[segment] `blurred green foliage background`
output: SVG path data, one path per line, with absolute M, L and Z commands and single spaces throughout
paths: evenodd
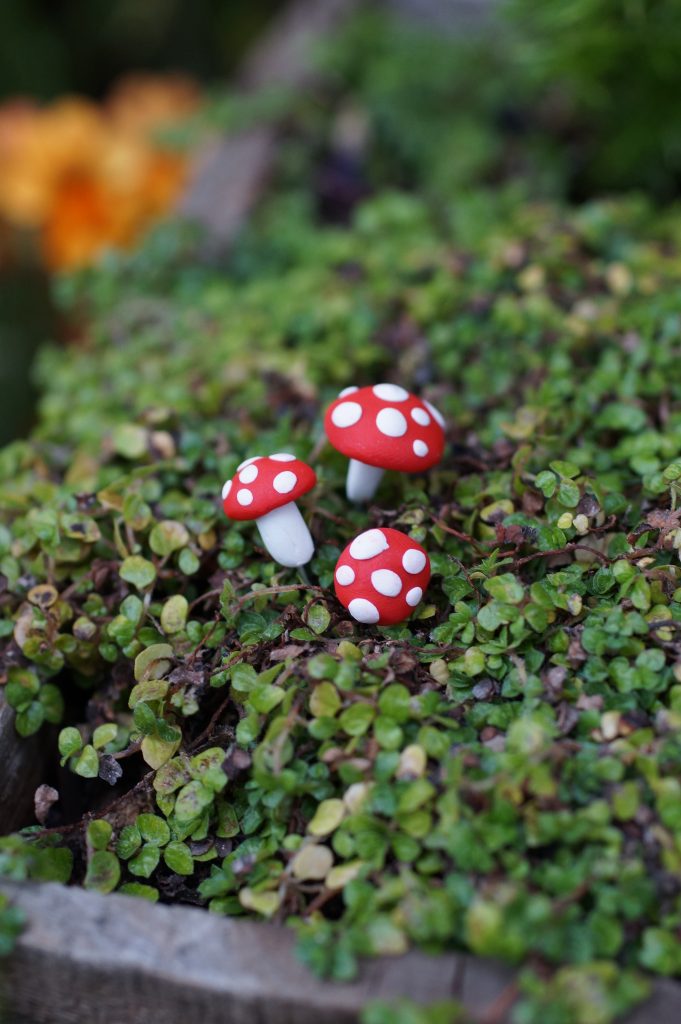
M 496 190 L 512 181 L 524 195 L 581 202 L 612 191 L 637 190 L 662 202 L 676 199 L 681 183 L 681 123 L 677 103 L 681 92 L 681 23 L 679 0 L 502 0 L 479 34 L 470 27 L 464 35 L 435 31 L 425 16 L 401 27 L 379 15 L 383 4 L 367 3 L 349 30 L 333 40 L 332 52 L 326 55 L 327 87 L 307 101 L 308 109 L 285 111 L 289 133 L 300 135 L 302 158 L 290 161 L 290 176 L 309 197 L 325 174 L 347 207 L 339 217 L 348 219 L 358 198 L 387 187 L 413 190 L 461 218 L 476 215 L 469 194 L 482 186 Z M 134 69 L 187 72 L 205 83 L 223 82 L 284 0 L 198 0 L 190 5 L 179 0 L 118 0 L 6 0 L 0 6 L 0 100 L 20 93 L 47 100 L 74 90 L 100 98 L 117 76 Z M 11 404 L 0 415 L 0 442 L 23 432 L 30 399 L 27 371 L 31 352 L 45 336 L 44 287 L 15 287 L 15 280 L 0 276 L 0 355 L 3 384 L 13 381 Z M 367 130 L 362 153 L 339 152 L 332 135 L 348 109 Z M 233 116 L 232 98 L 224 86 L 205 117 L 219 131 L 230 127 L 220 120 L 225 108 Z M 317 207 L 323 219 L 330 205 L 323 196 Z M 248 115 L 258 119 L 257 104 Z
M 4 0 L 0 7 L 0 98 L 22 92 L 44 100 L 72 90 L 100 97 L 117 76 L 129 70 L 183 71 L 205 81 L 223 76 L 230 71 L 269 17 L 282 6 L 282 0 L 192 0 L 191 4 L 180 0 L 74 0 Z

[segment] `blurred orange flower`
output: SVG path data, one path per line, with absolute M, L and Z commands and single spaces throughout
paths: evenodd
M 163 145 L 158 138 L 159 130 L 187 117 L 199 106 L 198 89 L 185 79 L 138 75 L 122 80 L 103 107 L 79 98 L 64 98 L 42 109 L 26 101 L 13 100 L 0 106 L 0 219 L 12 228 L 36 231 L 43 260 L 52 269 L 77 267 L 92 261 L 106 246 L 127 246 L 152 222 L 170 208 L 182 186 L 187 172 L 187 155 Z

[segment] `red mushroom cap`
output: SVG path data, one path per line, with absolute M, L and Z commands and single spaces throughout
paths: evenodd
M 358 622 L 370 624 L 393 625 L 407 618 L 421 600 L 430 578 L 430 561 L 423 547 L 405 534 L 392 528 L 374 528 L 361 533 L 345 548 L 337 562 L 334 576 L 336 596 Z
M 346 456 L 372 466 L 406 472 L 418 472 L 432 467 L 440 461 L 444 446 L 444 418 L 431 404 L 414 396 L 399 385 L 382 383 L 362 388 L 346 388 L 329 407 L 325 416 L 325 431 L 331 444 Z
M 277 453 L 268 457 L 256 456 L 241 463 L 232 479 L 226 482 L 222 491 L 223 510 L 230 519 L 243 521 L 257 519 L 284 505 L 295 501 L 314 487 L 317 479 L 313 469 L 293 455 L 286 453 Z

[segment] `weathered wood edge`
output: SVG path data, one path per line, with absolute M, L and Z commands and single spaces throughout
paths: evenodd
M 481 1014 L 509 983 L 513 974 L 505 967 L 461 955 L 433 956 L 414 951 L 401 956 L 366 961 L 357 980 L 350 983 L 320 982 L 295 958 L 293 934 L 284 927 L 226 919 L 195 908 L 148 905 L 143 901 L 119 895 L 105 896 L 52 884 L 0 883 L 0 887 L 25 913 L 29 923 L 14 953 L 0 969 L 0 1021 L 10 1024 L 31 1020 L 32 1024 L 75 1024 L 81 1022 L 185 1024 L 189 1020 L 210 1024 L 226 1021 L 244 1024 L 353 1024 L 369 999 L 406 996 L 423 1003 L 456 996 L 475 1014 Z
M 369 1000 L 407 997 L 423 1004 L 446 998 L 458 998 L 475 1020 L 484 1020 L 491 1006 L 501 1003 L 514 977 L 513 969 L 464 954 L 432 956 L 414 950 L 402 956 L 365 961 L 358 980 L 350 983 L 320 982 L 295 958 L 293 934 L 286 928 L 242 920 L 224 919 L 197 908 L 158 906 L 120 895 L 104 896 L 58 885 L 0 882 L 0 887 L 25 914 L 29 923 L 14 954 L 0 965 L 0 1024 L 103 1024 L 186 1024 L 187 1020 L 212 1024 L 354 1024 Z M 650 999 L 626 1018 L 627 1024 L 677 1024 L 681 1016 L 681 984 L 668 980 L 656 981 Z M 495 1015 L 495 1024 L 505 1024 L 509 1017 Z
M 240 132 L 209 144 L 195 162 L 191 178 L 178 206 L 178 214 L 202 227 L 203 239 L 202 255 L 207 259 L 216 259 L 229 248 L 265 187 L 275 159 L 280 126 L 274 123 Z M 298 91 L 314 83 L 314 49 L 337 28 L 359 4 L 360 0 L 297 0 L 287 7 L 252 51 L 237 77 L 236 88 L 249 93 L 275 88 Z
M 30 817 L 34 791 L 41 780 L 44 761 L 44 742 L 42 745 L 37 736 L 20 739 L 16 733 L 14 724 L 15 713 L 7 704 L 0 689 L 0 835 L 9 832 L 25 824 Z

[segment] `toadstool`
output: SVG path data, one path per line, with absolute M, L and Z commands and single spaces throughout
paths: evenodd
M 316 484 L 316 473 L 307 464 L 288 453 L 277 453 L 267 457 L 257 456 L 247 459 L 239 465 L 234 477 L 225 483 L 222 492 L 223 510 L 229 518 L 237 521 L 254 520 L 265 547 L 274 560 L 287 567 L 299 567 L 310 561 L 314 551 L 314 544 L 309 531 L 295 502 Z
M 334 575 L 336 596 L 358 622 L 368 624 L 393 625 L 407 618 L 421 600 L 430 578 L 430 564 L 428 556 L 422 546 L 405 534 L 392 528 L 374 528 L 361 533 L 345 548 L 337 562 Z
M 444 418 L 430 403 L 411 394 L 401 386 L 390 383 L 382 383 L 364 388 L 351 387 L 344 389 L 326 411 L 325 430 L 331 445 L 350 458 L 346 486 L 347 497 L 355 503 L 372 499 L 385 469 L 411 473 L 429 469 L 440 461 L 444 446 Z

